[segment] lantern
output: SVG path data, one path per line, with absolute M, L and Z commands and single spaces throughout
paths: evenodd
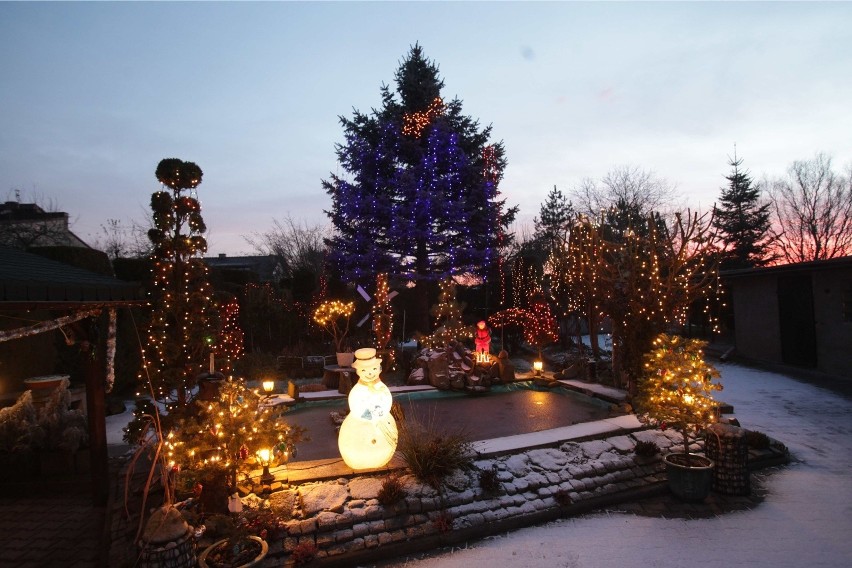
M 271 461 L 271 451 L 265 448 L 257 451 L 256 453 L 258 460 L 263 468 L 260 480 L 262 484 L 271 484 L 275 479 L 269 469 Z
M 390 391 L 380 378 L 381 366 L 381 359 L 376 358 L 376 350 L 372 348 L 364 348 L 356 351 L 353 365 L 360 380 L 352 387 L 348 397 L 349 413 L 340 427 L 338 445 L 342 457 L 347 466 L 355 470 L 379 468 L 387 464 L 396 450 L 398 435 L 396 423 L 390 411 L 393 400 Z
M 536 376 L 540 376 L 542 375 L 543 367 L 543 361 L 537 360 L 533 362 L 533 367 L 535 375 Z

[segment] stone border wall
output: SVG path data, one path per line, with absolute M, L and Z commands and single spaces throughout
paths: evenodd
M 393 506 L 385 507 L 378 502 L 377 495 L 386 476 L 365 476 L 320 483 L 307 483 L 272 495 L 269 505 L 286 517 L 289 507 L 291 518 L 286 525 L 286 535 L 283 539 L 270 539 L 270 565 L 278 565 L 300 545 L 316 547 L 317 553 L 313 565 L 350 566 L 362 561 L 375 560 L 434 548 L 587 511 L 604 505 L 645 496 L 666 490 L 664 468 L 660 455 L 642 459 L 634 455 L 636 441 L 654 441 L 664 453 L 681 439 L 677 433 L 646 430 L 596 440 L 563 443 L 557 447 L 529 450 L 510 455 L 477 460 L 473 470 L 457 472 L 446 482 L 443 495 L 409 475 L 401 477 L 407 496 Z M 494 492 L 486 492 L 480 487 L 479 472 L 494 470 L 500 487 Z
M 269 553 L 258 567 L 294 566 L 293 551 L 300 546 L 316 547 L 316 555 L 310 566 L 349 566 L 430 550 L 642 498 L 668 491 L 662 454 L 680 450 L 681 436 L 673 431 L 641 430 L 597 439 L 556 443 L 551 447 L 532 449 L 477 459 L 472 470 L 458 471 L 446 481 L 441 493 L 401 470 L 301 483 L 270 494 L 268 503 L 253 495 L 244 500 L 256 506 L 268 506 L 285 522 L 283 531 L 268 535 Z M 137 524 L 124 516 L 120 498 L 115 500 L 107 527 L 111 535 L 110 565 L 121 566 L 135 552 L 131 543 Z M 750 470 L 786 463 L 790 460 L 783 446 L 776 443 L 767 450 L 749 450 Z M 377 497 L 386 477 L 399 474 L 406 496 L 388 508 L 380 504 Z M 646 459 L 633 454 L 637 441 L 652 441 L 660 447 L 661 454 Z M 490 493 L 479 486 L 482 471 L 494 472 L 499 487 Z M 700 443 L 693 444 L 690 451 L 702 451 Z M 118 480 L 114 491 L 124 485 Z

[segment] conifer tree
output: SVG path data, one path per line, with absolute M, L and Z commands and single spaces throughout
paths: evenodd
M 574 215 L 573 204 L 555 186 L 548 194 L 546 201 L 541 204 L 539 216 L 534 219 L 535 233 L 535 239 L 540 242 L 546 256 L 562 239 Z
M 152 287 L 149 293 L 153 309 L 148 331 L 143 372 L 147 371 L 156 397 L 162 401 L 171 400 L 182 406 L 186 404 L 188 391 L 195 384 L 196 378 L 203 370 L 215 338 L 211 322 L 215 317 L 215 307 L 212 300 L 207 267 L 200 256 L 207 251 L 207 244 L 203 234 L 206 230 L 195 189 L 201 183 L 203 172 L 195 163 L 174 159 L 164 159 L 158 165 L 155 175 L 165 188 L 152 194 L 153 228 L 147 233 L 152 244 Z
M 444 347 L 452 340 L 457 340 L 464 335 L 469 335 L 469 331 L 465 326 L 462 320 L 463 305 L 458 302 L 456 295 L 456 282 L 450 277 L 446 277 L 438 283 L 440 289 L 438 303 L 432 307 L 431 314 L 436 322 L 436 331 L 431 335 L 422 339 L 425 344 L 432 347 Z
M 418 312 L 413 323 L 422 332 L 428 331 L 428 298 L 425 283 L 460 274 L 484 275 L 497 259 L 498 247 L 509 245 L 506 231 L 518 208 L 505 209 L 497 188 L 506 164 L 502 143 L 489 143 L 491 127 L 480 128 L 478 122 L 462 113 L 462 102 L 456 98 L 446 103 L 440 96 L 444 85 L 435 63 L 427 59 L 419 45 L 414 45 L 395 73 L 396 91 L 385 85 L 381 90 L 382 105 L 367 115 L 356 110 L 352 118 L 340 117 L 346 140 L 335 149 L 343 175 L 334 175 L 322 185 L 333 201 L 328 214 L 336 231 L 329 241 L 330 259 L 345 281 L 356 282 L 375 279 L 379 273 L 416 282 Z
M 721 269 L 736 269 L 767 265 L 772 259 L 767 250 L 768 244 L 767 238 L 770 228 L 770 203 L 760 204 L 760 188 L 753 185 L 748 172 L 741 170 L 742 159 L 737 159 L 736 153 L 729 163 L 732 169 L 731 173 L 726 177 L 729 183 L 728 187 L 722 189 L 719 206 L 714 208 L 714 227 L 720 231 L 720 237 L 725 247 L 721 263 Z

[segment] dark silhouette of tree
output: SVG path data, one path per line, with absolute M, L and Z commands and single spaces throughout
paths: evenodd
M 535 230 L 532 242 L 535 255 L 543 261 L 548 257 L 553 248 L 562 241 L 569 226 L 575 215 L 572 204 L 564 194 L 555 186 L 548 194 L 545 202 L 541 204 L 539 216 L 533 219 Z
M 790 263 L 829 259 L 852 254 L 852 167 L 846 176 L 838 175 L 832 170 L 832 158 L 820 152 L 813 160 L 796 161 L 789 167 L 786 178 L 776 180 L 772 185 L 770 196 L 775 226 L 774 241 L 784 259 Z
M 720 232 L 719 236 L 724 246 L 720 269 L 740 269 L 766 265 L 774 259 L 768 251 L 770 223 L 769 203 L 761 203 L 759 187 L 753 184 L 748 172 L 741 170 L 742 160 L 737 158 L 735 153 L 734 158 L 729 161 L 732 171 L 726 178 L 729 182 L 728 187 L 722 189 L 719 206 L 714 207 L 713 225 Z

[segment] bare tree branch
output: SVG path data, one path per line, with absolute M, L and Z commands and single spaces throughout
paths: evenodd
M 770 194 L 775 227 L 774 234 L 778 248 L 787 262 L 802 262 L 827 259 L 852 254 L 852 165 L 845 176 L 836 174 L 832 168 L 832 157 L 819 152 L 812 160 L 796 161 L 789 167 L 786 178 L 776 180 L 772 184 Z

